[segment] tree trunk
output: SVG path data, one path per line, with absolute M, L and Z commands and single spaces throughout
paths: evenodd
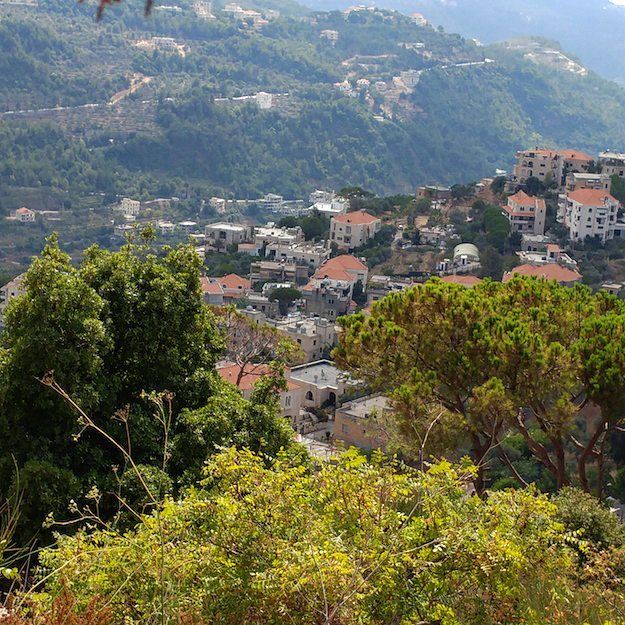
M 587 465 L 591 458 L 595 457 L 597 454 L 595 447 L 601 436 L 606 431 L 607 423 L 607 419 L 603 418 L 601 422 L 597 427 L 594 433 L 578 459 L 578 472 L 581 488 L 587 492 L 591 492 L 590 486 L 588 482 L 587 471 Z

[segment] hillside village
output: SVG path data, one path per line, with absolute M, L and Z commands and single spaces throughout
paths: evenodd
M 214 217 L 199 219 L 154 218 L 154 214 L 174 215 L 178 197 L 143 202 L 126 196 L 113 205 L 110 235 L 113 241 L 135 240 L 148 228 L 157 246 L 174 241 L 190 241 L 205 264 L 202 290 L 205 304 L 216 309 L 234 306 L 251 325 L 269 326 L 299 347 L 301 364 L 287 369 L 288 386 L 281 394 L 281 408 L 295 430 L 319 453 L 328 453 L 337 442 L 369 449 L 385 444 L 383 432 L 371 428 L 370 417 L 387 404 L 381 396 L 358 396 L 355 382 L 333 364 L 331 354 L 339 339 L 338 318 L 362 310 L 366 313 L 379 299 L 434 278 L 469 288 L 485 279 L 509 281 L 516 275 L 535 276 L 570 286 L 584 282 L 619 296 L 625 290 L 625 268 L 617 262 L 604 281 L 586 280 L 583 271 L 590 250 L 597 255 L 609 248 L 614 258 L 625 258 L 625 225 L 623 206 L 615 194 L 625 200 L 625 154 L 604 152 L 595 157 L 575 150 L 534 149 L 518 151 L 512 172 L 467 185 L 420 187 L 412 198 L 399 196 L 388 201 L 355 187 L 336 192 L 317 190 L 307 200 L 287 201 L 276 193 L 251 201 L 213 197 L 205 203 Z M 247 361 L 239 364 L 226 361 L 218 366 L 219 373 L 249 397 L 258 378 L 267 373 L 266 365 Z M 57 211 L 35 211 L 23 206 L 5 218 L 26 230 L 38 221 L 60 219 Z M 21 291 L 22 274 L 0 288 L 0 313 Z

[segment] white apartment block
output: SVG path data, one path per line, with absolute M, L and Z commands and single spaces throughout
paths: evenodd
M 303 242 L 305 238 L 302 229 L 298 226 L 290 228 L 283 227 L 279 227 L 272 222 L 270 222 L 264 226 L 254 228 L 254 244 L 256 248 L 260 249 L 271 244 L 283 246 L 292 245 L 299 242 Z
M 271 193 L 269 193 L 256 201 L 257 205 L 262 209 L 269 212 L 278 212 L 282 207 L 284 203 L 284 199 L 283 196 Z
M 316 269 L 330 257 L 331 251 L 325 245 L 303 242 L 290 244 L 272 243 L 267 245 L 265 252 L 265 258 L 296 263 L 301 265 L 305 265 L 311 268 Z
M 378 218 L 363 211 L 357 211 L 349 213 L 343 214 L 332 217 L 330 227 L 330 243 L 334 243 L 341 249 L 351 251 L 366 244 L 371 239 L 381 230 L 381 220 Z
M 205 227 L 206 243 L 209 246 L 218 249 L 224 249 L 232 245 L 237 245 L 249 240 L 251 234 L 250 227 L 244 225 L 219 222 L 221 223 L 210 224 Z
M 140 201 L 129 198 L 122 198 L 119 206 L 119 210 L 125 215 L 129 215 L 138 216 L 140 213 L 141 205 Z
M 587 189 L 580 189 L 566 195 L 565 209 L 563 222 L 569 230 L 569 238 L 574 241 L 582 241 L 587 237 L 598 237 L 604 242 L 614 238 L 618 212 L 620 204 L 613 196 L 603 190 Z
M 530 196 L 522 191 L 520 191 L 508 198 L 508 203 L 504 210 L 504 215 L 508 218 L 511 227 L 511 231 L 526 234 L 531 234 L 540 235 L 544 234 L 546 215 L 546 204 L 544 199 Z

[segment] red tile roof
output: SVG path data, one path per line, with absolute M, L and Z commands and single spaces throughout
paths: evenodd
M 201 289 L 204 294 L 211 294 L 215 295 L 219 294 L 223 294 L 222 286 L 218 283 L 220 282 L 212 281 L 207 277 L 201 277 Z
M 224 290 L 236 290 L 240 291 L 249 290 L 251 287 L 251 283 L 249 279 L 244 278 L 234 273 L 232 273 L 217 279 L 219 283 Z
M 344 254 L 325 261 L 324 266 L 339 267 L 345 270 L 365 271 L 368 269 L 367 265 L 357 258 L 352 255 Z
M 364 211 L 360 210 L 354 212 L 337 215 L 332 217 L 333 220 L 339 223 L 344 223 L 361 225 L 374 223 L 380 219 Z
M 313 277 L 317 279 L 328 279 L 332 280 L 339 281 L 355 282 L 356 279 L 354 275 L 347 272 L 339 267 L 327 267 L 321 266 L 315 273 Z
M 243 391 L 252 390 L 255 384 L 261 377 L 269 375 L 271 372 L 270 366 L 266 365 L 247 364 L 244 368 L 244 373 L 237 387 Z M 241 370 L 240 366 L 236 364 L 227 364 L 217 368 L 217 372 L 223 380 L 236 384 L 237 379 Z M 288 390 L 295 390 L 301 386 L 290 380 L 287 380 L 287 384 Z
M 531 276 L 548 280 L 555 280 L 560 283 L 570 283 L 579 281 L 583 278 L 578 272 L 567 268 L 555 263 L 551 263 L 540 266 L 536 266 L 527 264 L 516 267 L 511 271 L 504 274 L 502 281 L 506 282 L 512 279 L 514 275 Z
M 461 285 L 467 287 L 472 287 L 482 282 L 482 280 L 476 276 L 470 275 L 451 275 L 441 278 L 443 282 L 450 283 Z
M 29 214 L 33 213 L 33 211 L 25 207 L 18 208 L 20 209 L 15 210 L 15 214 L 18 215 L 22 215 Z
M 584 205 L 595 206 L 602 206 L 606 198 L 613 202 L 617 202 L 616 198 L 615 198 L 604 190 L 598 189 L 579 189 L 567 194 L 567 199 L 577 202 Z
M 559 153 L 563 158 L 570 160 L 578 160 L 593 161 L 594 159 L 593 157 L 583 152 L 574 150 L 560 150 Z
M 545 208 L 546 204 L 544 199 L 533 196 L 526 194 L 523 190 L 516 192 L 516 194 L 509 196 L 508 200 L 509 204 L 511 202 L 524 206 L 542 207 Z

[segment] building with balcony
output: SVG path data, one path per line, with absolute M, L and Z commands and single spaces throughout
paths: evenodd
M 599 154 L 599 158 L 598 160 L 602 173 L 611 176 L 616 175 L 621 178 L 625 178 L 625 154 L 610 151 L 606 151 Z
M 271 243 L 267 245 L 265 252 L 265 258 L 295 263 L 306 266 L 313 270 L 318 268 L 322 264 L 329 259 L 331 252 L 323 243 L 300 242 L 299 243 L 287 244 Z
M 529 233 L 537 235 L 544 234 L 546 215 L 546 204 L 544 199 L 530 196 L 522 191 L 520 191 L 508 198 L 508 202 L 504 210 L 504 215 L 508 218 L 512 232 Z
M 219 223 L 210 224 L 205 227 L 206 242 L 207 246 L 211 247 L 218 250 L 224 250 L 229 247 L 235 245 L 251 240 L 251 229 L 248 225 L 234 224 L 221 222 Z
M 566 192 L 572 192 L 581 189 L 595 189 L 610 192 L 611 184 L 611 178 L 608 174 L 602 173 L 569 173 L 566 178 L 565 188 Z
M 612 195 L 602 190 L 590 189 L 581 189 L 565 195 L 563 222 L 569 231 L 569 238 L 573 241 L 582 241 L 588 237 L 596 237 L 604 242 L 614 238 L 620 204 Z
M 272 323 L 277 330 L 297 343 L 303 351 L 306 363 L 322 359 L 338 342 L 338 328 L 334 322 L 321 317 L 307 317 L 300 314 L 294 314 Z
M 378 218 L 363 211 L 354 211 L 354 212 L 337 215 L 331 218 L 330 229 L 330 243 L 337 245 L 339 249 L 350 251 L 363 246 L 377 234 L 381 229 L 381 220 Z
M 294 262 L 277 261 L 269 260 L 259 260 L 252 263 L 250 267 L 250 278 L 252 286 L 260 282 L 269 282 L 290 283 L 297 286 L 307 284 L 309 275 L 308 267 Z

